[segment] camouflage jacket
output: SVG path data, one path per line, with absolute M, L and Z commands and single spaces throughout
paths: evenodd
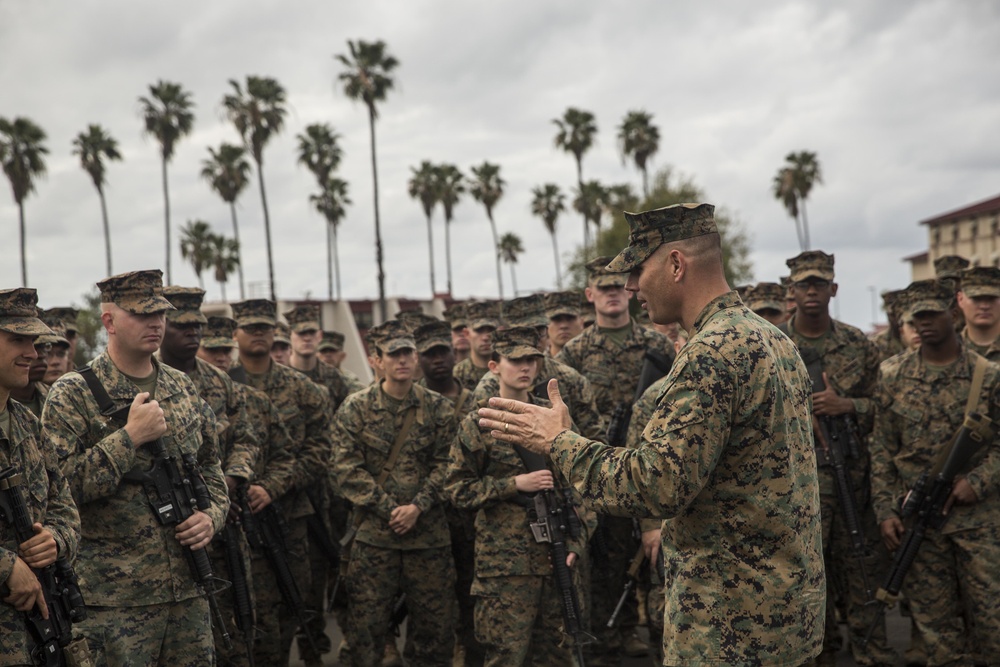
M 446 491 L 453 505 L 464 510 L 477 510 L 475 521 L 475 571 L 478 578 L 505 576 L 546 576 L 552 574 L 549 545 L 535 540 L 529 524 L 537 519 L 530 497 L 517 491 L 514 477 L 527 472 L 521 458 L 511 445 L 497 441 L 479 428 L 477 413 L 466 414 L 460 424 L 457 436 L 452 444 Z M 589 512 L 590 524 L 579 538 L 568 543 L 568 548 L 579 555 L 586 546 L 588 536 L 596 526 L 596 520 Z M 558 471 L 554 471 L 558 488 L 567 487 L 566 481 Z M 549 406 L 549 401 L 531 397 L 531 403 Z M 484 407 L 488 404 L 483 400 L 476 407 Z
M 247 414 L 257 434 L 257 441 L 263 443 L 258 456 L 254 462 L 253 483 L 266 489 L 272 500 L 278 500 L 289 490 L 296 460 L 292 457 L 292 441 L 277 409 L 265 393 L 250 386 L 236 382 L 236 389 L 246 404 Z
M 938 456 L 962 423 L 977 354 L 965 349 L 955 365 L 943 371 L 931 371 L 925 364 L 918 349 L 890 359 L 881 365 L 877 401 L 876 425 L 871 444 L 873 501 L 877 519 L 880 523 L 898 512 L 900 501 L 913 486 L 921 474 L 932 468 Z M 975 527 L 1000 525 L 1000 442 L 995 438 L 977 452 L 970 463 L 966 476 L 980 501 L 975 504 L 953 507 L 944 531 L 951 532 Z M 993 420 L 994 430 L 1000 425 L 1000 367 L 990 362 L 975 411 Z
M 631 332 L 620 347 L 595 325 L 588 328 L 567 343 L 556 358 L 580 373 L 589 381 L 594 392 L 597 409 L 606 422 L 618 404 L 625 403 L 631 405 L 635 398 L 636 385 L 641 371 L 646 349 L 654 349 L 662 352 L 672 360 L 675 355 L 672 342 L 661 333 L 644 328 L 633 320 L 631 324 Z
M 53 456 L 46 456 L 41 450 L 38 420 L 23 406 L 10 399 L 6 405 L 10 415 L 10 429 L 9 438 L 0 433 L 0 471 L 12 466 L 22 475 L 21 489 L 33 523 L 40 522 L 54 536 L 59 554 L 71 561 L 76 557 L 80 531 L 80 518 L 65 480 Z M 22 613 L 0 600 L 0 665 L 24 665 L 33 664 L 28 652 L 34 643 L 26 631 Z M 0 515 L 0 588 L 12 572 L 19 544 L 12 526 Z
M 597 409 L 594 393 L 589 381 L 577 371 L 563 363 L 550 357 L 541 357 L 542 361 L 534 385 L 530 391 L 533 396 L 547 397 L 547 385 L 549 380 L 554 378 L 558 380 L 561 395 L 566 403 L 571 417 L 582 435 L 590 439 L 605 441 L 605 423 Z M 499 382 L 496 375 L 488 371 L 480 380 L 473 395 L 473 401 L 477 403 L 499 395 Z
M 314 514 L 314 509 L 306 491 L 311 484 L 326 477 L 332 449 L 330 427 L 331 409 L 327 392 L 294 369 L 272 362 L 267 372 L 261 378 L 248 373 L 248 382 L 251 387 L 261 391 L 270 399 L 287 431 L 291 446 L 288 450 L 294 461 L 282 502 L 283 509 L 287 518 L 298 518 Z
M 331 418 L 345 398 L 352 392 L 350 385 L 345 375 L 335 367 L 326 364 L 318 360 L 316 366 L 310 371 L 298 370 L 315 383 L 328 389 L 331 406 Z
M 42 409 L 50 389 L 50 387 L 42 382 L 36 382 L 32 384 L 35 390 L 35 400 L 20 404 L 27 408 L 38 419 L 40 419 Z
M 348 395 L 362 390 L 367 386 L 357 375 L 348 369 L 341 367 L 340 371 L 344 377 L 347 384 L 348 391 Z
M 988 346 L 979 345 L 971 341 L 968 335 L 968 326 L 962 330 L 960 335 L 963 343 L 967 348 L 993 362 L 1000 362 L 1000 339 L 996 340 Z
M 81 514 L 82 536 L 76 568 L 84 598 L 90 606 L 145 606 L 189 599 L 201 595 L 192 576 L 184 548 L 174 537 L 174 525 L 160 525 L 140 484 L 122 482 L 123 475 L 133 469 L 148 470 L 153 460 L 147 446 L 136 448 L 125 429 L 101 414 L 95 399 L 80 373 L 70 372 L 53 385 L 42 416 L 42 434 L 52 445 Z M 206 510 L 217 533 L 222 528 L 229 506 L 228 492 L 219 463 L 216 419 L 208 405 L 199 398 L 195 386 L 185 374 L 152 359 L 157 371 L 155 398 L 165 414 L 167 431 L 162 440 L 168 454 L 179 459 L 185 454 L 195 454 L 210 492 L 211 506 Z M 90 364 L 117 407 L 130 405 L 139 389 L 117 369 L 106 351 Z
M 593 510 L 614 515 L 663 518 L 663 549 L 665 565 L 664 665 L 761 664 L 797 667 L 819 653 L 824 629 L 825 594 L 819 497 L 810 413 L 810 381 L 798 353 L 787 338 L 743 305 L 734 291 L 711 301 L 695 320 L 689 341 L 680 351 L 657 400 L 657 406 L 637 449 L 613 448 L 564 430 L 553 442 L 551 457 Z
M 334 427 L 334 474 L 342 495 L 353 504 L 362 519 L 356 537 L 358 541 L 380 547 L 405 550 L 448 546 L 450 540 L 442 502 L 442 490 L 447 470 L 450 443 L 455 435 L 456 423 L 453 404 L 441 395 L 414 384 L 395 413 L 379 383 L 348 397 L 337 414 Z M 375 482 L 390 454 L 407 412 L 411 408 L 416 410 L 416 416 L 397 460 L 382 487 Z M 388 526 L 391 513 L 397 506 L 415 504 L 421 511 L 415 527 L 404 535 L 396 535 Z
M 223 471 L 224 475 L 247 481 L 252 479 L 256 460 L 259 454 L 259 440 L 251 424 L 244 399 L 229 376 L 201 359 L 196 358 L 196 370 L 189 375 L 197 388 L 199 396 L 208 403 L 216 417 L 219 433 L 219 445 Z
M 655 411 L 658 399 L 667 383 L 669 376 L 665 376 L 653 383 L 633 406 L 631 417 L 626 435 L 626 447 L 633 449 L 637 448 L 642 442 L 642 436 Z M 644 532 L 660 528 L 662 522 L 658 519 L 644 518 L 639 520 L 641 532 Z
M 453 375 L 460 384 L 471 391 L 475 391 L 478 384 L 488 370 L 474 365 L 471 356 L 455 364 L 453 371 Z
M 906 347 L 900 339 L 891 335 L 891 330 L 887 328 L 871 336 L 870 340 L 875 346 L 878 352 L 880 362 L 906 351 Z

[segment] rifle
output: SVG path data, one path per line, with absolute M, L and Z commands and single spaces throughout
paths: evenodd
M 949 516 L 943 514 L 943 509 L 957 478 L 979 448 L 992 439 L 992 423 L 990 419 L 977 413 L 969 412 L 953 438 L 950 447 L 945 449 L 931 470 L 923 472 L 901 504 L 900 513 L 902 520 L 911 522 L 905 532 L 900 546 L 895 552 L 892 564 L 883 584 L 878 590 L 875 596 L 878 612 L 861 646 L 866 645 L 889 607 L 897 601 L 905 578 L 929 529 L 942 530 Z
M 339 545 L 330 534 L 320 513 L 324 508 L 317 495 L 317 489 L 311 485 L 306 492 L 315 512 L 307 517 L 307 527 L 310 544 L 317 546 L 330 566 L 339 573 L 341 554 Z M 339 588 L 339 575 L 326 606 L 327 613 L 333 611 L 335 597 Z
M 827 463 L 831 466 L 834 476 L 836 495 L 850 539 L 852 554 L 857 562 L 867 599 L 871 602 L 873 594 L 870 581 L 865 564 L 867 550 L 856 500 L 854 486 L 846 465 L 845 442 L 851 457 L 856 460 L 860 459 L 860 448 L 854 428 L 854 424 L 848 415 L 837 416 L 816 416 L 826 448 L 820 452 L 826 454 Z M 813 347 L 802 346 L 800 353 L 812 381 L 814 392 L 825 391 L 826 387 L 823 377 L 822 358 Z
M 45 667 L 59 667 L 75 663 L 72 659 L 90 658 L 85 640 L 72 641 L 72 623 L 86 619 L 86 610 L 75 572 L 65 556 L 59 556 L 54 563 L 42 568 L 33 570 L 41 585 L 44 599 L 49 613 L 49 619 L 43 618 L 38 606 L 23 614 L 28 632 L 36 644 L 31 652 L 32 662 Z M 18 544 L 25 542 L 34 535 L 30 513 L 22 489 L 23 479 L 13 466 L 0 471 L 0 518 L 12 526 Z
M 403 622 L 408 616 L 408 608 L 406 604 L 406 594 L 401 592 L 397 596 L 393 603 L 389 630 L 393 637 L 400 637 L 400 627 Z
M 227 521 L 220 534 L 220 539 L 222 543 L 227 567 L 232 583 L 236 627 L 242 632 L 244 643 L 247 649 L 249 667 L 254 667 L 254 616 L 248 575 L 239 545 L 244 538 L 238 522 Z
M 626 602 L 629 595 L 635 588 L 640 569 L 645 560 L 645 552 L 643 546 L 640 545 L 626 573 L 627 579 L 624 589 L 615 607 L 612 615 L 609 619 L 606 625 L 607 628 L 613 628 Z
M 633 406 L 650 386 L 669 372 L 672 363 L 670 358 L 659 350 L 647 349 L 644 354 L 643 361 L 632 402 L 630 403 L 624 401 L 617 404 L 613 410 L 607 431 L 607 443 L 612 446 L 623 446 L 625 441 L 632 414 Z

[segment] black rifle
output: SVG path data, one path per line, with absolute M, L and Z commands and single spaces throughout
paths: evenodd
M 237 521 L 227 521 L 219 536 L 223 547 L 226 564 L 232 585 L 236 628 L 243 634 L 243 640 L 247 650 L 248 662 L 250 667 L 254 667 L 254 615 L 248 574 L 240 547 L 244 539 L 244 535 Z
M 399 593 L 393 602 L 389 630 L 392 636 L 396 637 L 400 637 L 400 628 L 403 622 L 408 617 L 408 608 L 406 604 L 406 593 Z
M 846 462 L 845 446 L 852 459 L 860 460 L 860 448 L 853 420 L 847 414 L 836 416 L 816 416 L 825 448 L 817 452 L 833 470 L 836 496 L 851 543 L 852 554 L 857 562 L 867 599 L 871 602 L 873 594 L 865 562 L 868 552 L 857 505 L 854 486 Z M 800 353 L 812 381 L 813 393 L 827 390 L 823 375 L 822 358 L 813 347 L 802 346 Z
M 884 583 L 875 594 L 875 602 L 878 606 L 878 613 L 865 638 L 863 645 L 867 643 L 883 617 L 886 609 L 894 604 L 898 598 L 905 578 L 929 529 L 941 530 L 949 517 L 943 514 L 943 509 L 950 495 L 957 477 L 964 470 L 975 453 L 993 437 L 991 420 L 977 413 L 968 413 L 951 443 L 930 471 L 924 471 L 902 503 L 900 513 L 902 519 L 909 522 Z
M 340 547 L 330 534 L 321 514 L 325 508 L 318 496 L 318 491 L 314 486 L 310 486 L 306 492 L 315 512 L 307 517 L 307 527 L 310 544 L 318 547 L 326 561 L 333 570 L 339 572 L 341 556 Z M 332 612 L 334 607 L 334 599 L 339 587 L 339 575 L 326 606 L 327 612 Z
M 609 619 L 606 625 L 607 628 L 613 628 L 626 602 L 628 597 L 635 587 L 638 579 L 640 569 L 645 560 L 645 552 L 643 546 L 640 545 L 626 573 L 627 579 L 624 589 L 615 607 L 612 615 Z
M 255 514 L 250 510 L 249 498 L 243 492 L 238 498 L 241 512 L 242 523 L 248 542 L 253 550 L 264 555 L 271 571 L 274 575 L 284 605 L 295 617 L 315 656 L 320 655 L 315 638 L 309 628 L 308 624 L 309 616 L 299 589 L 290 568 L 286 540 L 287 526 L 277 503 L 273 502 Z

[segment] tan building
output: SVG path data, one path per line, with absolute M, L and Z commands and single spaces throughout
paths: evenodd
M 999 196 L 919 222 L 928 228 L 928 250 L 905 258 L 911 265 L 911 279 L 915 281 L 934 277 L 933 261 L 939 257 L 949 255 L 958 255 L 969 259 L 972 266 L 1000 266 L 1000 196 Z

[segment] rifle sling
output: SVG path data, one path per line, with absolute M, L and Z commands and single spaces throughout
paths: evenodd
M 987 366 L 989 362 L 983 357 L 978 357 L 975 363 L 969 392 L 966 403 L 964 417 L 966 418 L 974 412 L 981 396 Z M 955 444 L 962 427 L 961 423 L 959 427 L 950 439 L 948 445 L 941 450 L 931 470 L 931 478 L 935 477 L 943 468 Z
M 113 400 L 91 366 L 83 366 L 75 370 L 82 376 L 98 405 L 99 410 L 102 415 L 109 416 L 117 410 Z

